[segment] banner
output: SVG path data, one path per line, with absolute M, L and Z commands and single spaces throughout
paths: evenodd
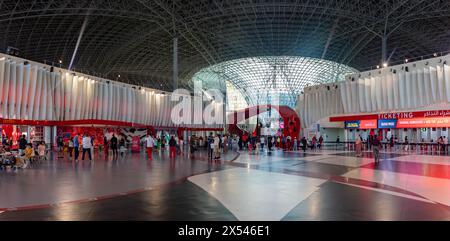
M 441 117 L 437 118 L 424 118 L 404 119 L 399 119 L 398 121 L 397 128 L 433 128 L 446 127 L 450 127 L 450 117 Z
M 373 120 L 362 120 L 360 121 L 360 125 L 359 129 L 377 129 L 377 120 L 375 119 Z
M 359 120 L 357 121 L 346 121 L 345 124 L 345 129 L 359 129 L 360 127 L 360 122 Z
M 138 136 L 133 136 L 132 139 L 132 152 L 140 152 L 140 137 Z
M 397 120 L 395 119 L 390 119 L 392 120 L 386 119 L 387 120 L 381 119 L 383 120 L 378 120 L 378 129 L 393 129 L 397 128 Z

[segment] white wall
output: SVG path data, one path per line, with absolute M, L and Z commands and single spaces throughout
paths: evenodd
M 445 108 L 450 108 L 450 55 L 445 56 L 364 72 L 352 75 L 346 77 L 347 81 L 330 84 L 324 84 L 305 88 L 304 93 L 298 97 L 296 109 L 298 112 L 303 125 L 307 126 L 329 116 L 338 115 L 345 115 L 371 113 L 379 113 L 391 111 L 404 111 L 433 109 L 434 107 Z M 327 108 L 319 108 L 324 106 Z
M 50 66 L 30 61 L 25 65 L 25 60 L 0 53 L 0 118 L 10 119 L 62 121 L 75 120 L 107 120 L 129 122 L 144 125 L 171 127 L 193 127 L 193 124 L 186 124 L 178 125 L 174 124 L 171 118 L 171 110 L 179 102 L 171 100 L 171 93 L 164 93 L 160 91 L 126 84 L 70 71 L 64 69 L 56 68 L 51 73 Z M 199 123 L 200 127 L 223 128 L 222 124 L 207 124 Z M 203 109 L 212 102 L 201 102 L 201 109 Z M 220 104 L 213 104 L 213 109 L 220 111 Z M 195 111 L 195 114 L 202 114 L 201 111 Z M 194 102 L 190 96 L 192 106 Z

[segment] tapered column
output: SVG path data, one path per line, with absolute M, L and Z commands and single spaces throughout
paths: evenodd
M 179 89 L 178 88 L 178 39 L 179 38 L 175 37 L 173 39 L 173 79 L 173 90 Z

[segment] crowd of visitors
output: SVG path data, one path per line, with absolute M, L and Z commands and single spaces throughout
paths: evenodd
M 30 165 L 41 162 L 42 160 L 46 160 L 46 147 L 44 142 L 39 142 L 34 144 L 28 142 L 25 135 L 21 135 L 18 141 L 18 150 L 14 151 L 12 147 L 13 145 L 12 139 L 9 139 L 3 135 L 2 140 L 2 144 L 0 147 L 0 169 L 3 169 L 9 166 L 15 169 L 20 168 L 26 168 Z

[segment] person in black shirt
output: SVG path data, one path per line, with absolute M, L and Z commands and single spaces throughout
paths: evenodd
M 113 158 L 118 156 L 118 142 L 117 137 L 113 134 L 111 139 L 110 142 L 111 149 L 113 153 Z
M 170 153 L 169 154 L 170 158 L 175 157 L 176 155 L 176 146 L 177 144 L 174 138 L 174 136 L 171 136 L 170 140 L 169 141 L 169 149 Z
M 24 155 L 24 150 L 25 150 L 27 143 L 27 139 L 26 141 L 25 135 L 23 135 L 20 137 L 19 144 L 19 151 L 21 156 Z
M 305 152 L 307 148 L 307 141 L 305 137 L 303 137 L 301 141 L 302 145 L 302 150 Z
M 373 152 L 374 154 L 375 164 L 378 164 L 379 162 L 379 150 L 381 146 L 381 143 L 377 135 L 375 135 L 372 141 Z

